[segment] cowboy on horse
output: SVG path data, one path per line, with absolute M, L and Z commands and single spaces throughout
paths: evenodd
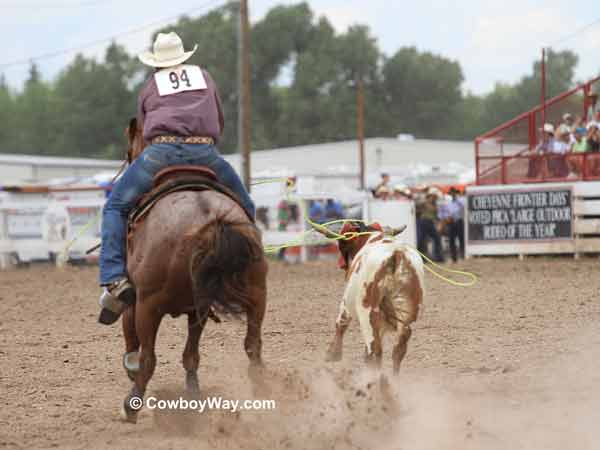
M 197 45 L 190 51 L 185 51 L 182 41 L 176 33 L 159 33 L 153 45 L 153 52 L 143 52 L 138 58 L 145 64 L 155 68 L 155 72 L 144 85 L 139 95 L 137 119 L 138 126 L 143 129 L 144 150 L 130 165 L 115 185 L 103 210 L 102 237 L 100 260 L 100 284 L 104 289 L 100 299 L 102 309 L 99 319 L 101 323 L 112 324 L 119 318 L 126 306 L 135 302 L 135 288 L 129 280 L 126 268 L 126 244 L 128 216 L 142 196 L 152 189 L 154 176 L 165 167 L 178 165 L 206 166 L 215 173 L 219 181 L 235 193 L 249 217 L 255 218 L 255 207 L 240 179 L 230 164 L 221 157 L 215 145 L 223 131 L 224 119 L 216 84 L 208 72 L 196 65 L 184 64 L 196 51 Z

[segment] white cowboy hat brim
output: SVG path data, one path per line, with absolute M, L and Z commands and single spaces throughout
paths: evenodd
M 182 55 L 172 59 L 165 59 L 157 60 L 155 54 L 150 51 L 146 51 L 138 55 L 141 62 L 149 66 L 161 68 L 170 67 L 175 66 L 181 64 L 187 60 L 197 51 L 198 45 L 196 44 L 192 50 L 183 53 Z

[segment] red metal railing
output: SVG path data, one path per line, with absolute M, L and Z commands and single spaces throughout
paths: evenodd
M 480 184 L 507 184 L 553 182 L 564 181 L 600 181 L 600 153 L 589 153 L 573 153 L 565 155 L 541 154 L 532 153 L 495 157 L 482 157 L 482 160 L 492 162 L 498 169 L 491 172 L 484 178 Z
M 563 113 L 581 111 L 581 118 L 588 120 L 587 113 L 591 103 L 588 95 L 597 82 L 596 88 L 600 88 L 600 76 L 547 101 L 545 105 L 539 105 L 475 139 L 475 154 L 476 184 L 504 184 L 520 182 L 568 181 L 576 179 L 585 180 L 598 179 L 594 167 L 587 168 L 587 164 L 595 164 L 597 158 L 586 153 L 578 155 L 570 154 L 566 156 L 554 155 L 537 155 L 531 151 L 536 148 L 540 136 L 539 129 L 543 126 L 542 117 L 545 112 L 545 122 L 557 125 L 562 119 Z M 568 168 L 568 161 L 573 161 L 573 170 L 578 169 L 567 178 L 568 173 L 561 177 L 555 175 L 554 166 L 564 167 L 561 163 L 553 162 L 564 158 Z M 530 164 L 540 164 L 540 168 L 550 167 L 546 174 L 543 169 L 533 177 L 529 170 Z M 581 161 L 583 168 L 575 167 L 576 161 Z M 524 176 L 522 169 L 526 166 Z M 552 162 L 549 166 L 545 162 Z

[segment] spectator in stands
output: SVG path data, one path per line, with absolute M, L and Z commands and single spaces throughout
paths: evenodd
M 567 126 L 569 130 L 569 132 L 573 132 L 574 130 L 574 117 L 569 113 L 565 113 L 563 116 L 563 120 L 562 124 L 563 124 Z
M 595 122 L 589 122 L 587 129 L 587 138 L 588 147 L 587 151 L 592 152 L 600 152 L 600 127 L 599 123 Z
M 460 252 L 460 257 L 464 258 L 465 249 L 464 234 L 464 198 L 459 196 L 460 192 L 453 186 L 449 192 L 451 200 L 440 207 L 438 214 L 439 218 L 444 225 L 449 242 L 449 248 L 453 262 L 457 262 L 458 256 L 456 241 L 458 240 Z
M 583 153 L 587 151 L 587 139 L 586 137 L 587 131 L 585 127 L 579 127 L 575 129 L 574 135 L 575 141 L 572 147 L 572 153 Z
M 554 126 L 549 123 L 545 123 L 542 129 L 543 133 L 542 136 L 542 140 L 535 149 L 534 154 L 530 154 L 528 171 L 527 178 L 535 178 L 539 176 L 544 160 L 543 155 L 550 153 L 554 143 Z
M 442 250 L 441 239 L 436 226 L 438 218 L 438 211 L 437 202 L 439 194 L 438 190 L 434 188 L 430 188 L 427 193 L 425 201 L 418 205 L 418 214 L 419 219 L 417 224 L 418 246 L 419 251 L 424 254 L 428 254 L 428 242 L 430 238 L 433 242 L 433 255 L 432 259 L 437 262 L 444 262 Z
M 571 152 L 571 134 L 570 130 L 566 124 L 561 124 L 557 131 L 557 138 L 553 140 L 553 143 L 548 152 L 552 155 L 547 163 L 550 170 L 550 175 L 554 177 L 566 177 L 569 172 L 566 160 L 565 155 Z
M 600 124 L 596 122 L 589 122 L 587 129 L 587 140 L 588 146 L 587 151 L 591 153 L 600 153 Z M 588 174 L 595 176 L 600 176 L 600 160 L 597 156 L 593 156 L 589 155 L 587 160 Z
M 573 175 L 577 176 L 582 174 L 583 159 L 584 158 L 580 155 L 588 150 L 588 145 L 586 136 L 587 132 L 586 128 L 582 127 L 577 127 L 573 133 L 575 141 L 572 146 L 571 151 L 573 156 L 568 159 L 568 163 L 570 172 L 570 176 Z

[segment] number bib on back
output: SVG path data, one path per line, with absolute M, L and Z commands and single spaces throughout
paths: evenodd
M 191 65 L 180 65 L 178 66 L 169 68 L 158 71 L 154 75 L 159 95 L 164 96 L 192 90 L 203 90 L 208 88 L 203 74 L 199 66 Z

